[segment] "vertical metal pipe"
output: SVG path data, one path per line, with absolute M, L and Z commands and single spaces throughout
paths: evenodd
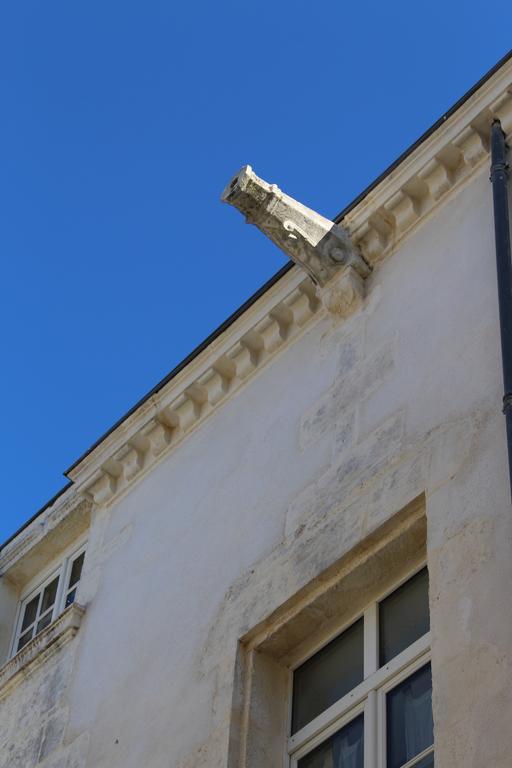
M 501 341 L 503 376 L 504 385 L 503 410 L 506 420 L 507 441 L 510 485 L 512 494 L 512 272 L 508 193 L 508 185 L 509 167 L 507 161 L 507 146 L 500 122 L 496 119 L 493 123 L 491 131 L 491 172 L 490 177 L 493 189 L 495 238 Z

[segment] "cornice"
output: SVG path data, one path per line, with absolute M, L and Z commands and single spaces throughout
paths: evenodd
M 4 575 L 10 569 L 50 533 L 58 528 L 62 522 L 69 518 L 72 513 L 90 515 L 92 504 L 91 500 L 76 493 L 76 489 L 71 486 L 59 499 L 56 503 L 47 509 L 35 520 L 25 528 L 0 551 L 0 576 Z
M 81 623 L 85 609 L 77 604 L 72 604 L 63 614 L 32 640 L 20 651 L 0 668 L 0 701 L 24 680 L 31 675 L 45 663 L 48 658 L 56 653 L 59 649 L 76 635 Z
M 51 507 L 50 514 L 63 519 L 76 504 L 85 499 L 96 504 L 111 504 L 146 474 L 209 416 L 258 373 L 317 318 L 326 313 L 313 284 L 298 267 L 293 267 L 275 283 L 160 390 L 149 397 L 67 473 L 73 484 Z M 388 257 L 444 203 L 483 170 L 489 156 L 488 137 L 492 119 L 499 118 L 508 137 L 512 132 L 512 63 L 510 59 L 435 130 L 344 215 L 342 222 L 368 262 L 374 266 Z M 2 551 L 0 567 L 29 550 L 46 533 L 38 518 Z
M 287 345 L 306 329 L 314 317 L 326 311 L 316 294 L 314 284 L 299 268 L 293 267 L 228 328 L 158 392 L 149 398 L 68 473 L 72 483 L 57 500 L 9 542 L 0 552 L 0 575 L 13 573 L 18 564 L 53 530 L 75 511 L 83 510 L 89 515 L 93 504 L 102 505 L 113 502 L 144 476 L 221 405 L 257 374 Z
M 303 331 L 314 317 L 324 310 L 311 280 L 298 269 L 293 269 L 272 292 L 272 297 L 266 296 L 230 329 L 174 380 L 165 387 L 139 412 L 135 413 L 120 435 L 115 433 L 110 438 L 108 447 L 100 445 L 89 461 L 73 470 L 72 478 L 96 504 L 109 503 L 138 479 L 144 475 L 230 397 Z
M 168 389 L 147 401 L 128 423 L 121 425 L 124 439 L 119 443 L 117 430 L 91 459 L 100 458 L 90 476 L 91 462 L 87 460 L 70 474 L 72 480 L 79 481 L 85 472 L 90 475 L 84 487 L 96 503 L 108 503 L 176 445 L 244 382 L 264 366 L 322 308 L 310 279 L 301 279 L 301 272 L 295 269 L 264 296 L 265 309 L 257 320 L 253 308 L 226 334 L 207 350 L 208 364 L 199 357 Z M 489 156 L 488 141 L 490 125 L 498 117 L 507 136 L 512 130 L 512 61 L 507 63 L 357 205 L 342 219 L 369 264 L 375 265 L 391 254 L 401 242 L 421 225 L 439 205 L 481 171 Z M 283 288 L 287 278 L 295 284 L 288 294 Z
M 506 135 L 510 137 L 512 129 L 512 61 L 508 61 L 432 134 L 343 217 L 342 221 L 368 262 L 374 266 L 393 253 L 404 238 L 409 236 L 431 216 L 434 211 L 482 170 L 489 158 L 489 144 L 490 128 L 494 119 L 498 118 Z

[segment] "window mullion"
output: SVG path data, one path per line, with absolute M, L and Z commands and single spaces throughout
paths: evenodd
M 64 607 L 64 603 L 65 597 L 64 598 L 65 586 L 69 564 L 69 559 L 61 568 L 57 578 L 59 578 L 53 611 L 53 619 L 55 619 L 62 611 Z
M 377 603 L 373 603 L 367 607 L 364 613 L 364 678 L 366 679 L 375 673 L 378 669 L 378 607 Z
M 377 758 L 375 765 L 379 768 L 386 768 L 387 761 L 386 756 L 386 733 L 385 710 L 385 692 L 381 690 L 377 694 L 377 704 L 376 708 L 377 714 Z
M 371 690 L 368 695 L 365 703 L 364 712 L 364 768 L 375 768 L 377 763 L 377 695 L 375 690 Z
M 42 586 L 39 593 L 38 599 L 38 603 L 35 617 L 34 626 L 37 626 L 38 620 L 39 622 L 41 612 L 43 595 L 44 591 L 44 586 Z

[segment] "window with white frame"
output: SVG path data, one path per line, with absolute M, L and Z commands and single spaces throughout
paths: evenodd
M 12 648 L 12 655 L 16 654 L 53 621 L 68 607 L 75 601 L 76 593 L 81 576 L 85 553 L 85 544 L 66 557 L 61 562 L 44 580 L 34 587 L 22 598 L 16 624 Z
M 430 629 L 428 595 L 428 572 L 426 566 L 389 593 L 367 606 L 362 616 L 293 670 L 288 752 L 292 768 L 434 768 L 434 752 L 430 655 Z

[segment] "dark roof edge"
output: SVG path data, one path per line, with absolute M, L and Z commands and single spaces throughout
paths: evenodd
M 4 541 L 0 547 L 0 552 L 33 522 L 61 496 L 73 485 L 72 481 L 68 481 L 64 486 L 31 517 L 19 528 Z
M 66 476 L 124 421 L 131 415 L 148 399 L 162 388 L 219 336 L 280 279 L 292 268 L 293 264 L 291 261 L 283 267 L 259 289 L 240 307 L 231 315 L 153 388 L 145 395 L 96 441 L 64 472 Z M 332 220 L 338 223 L 399 165 L 411 154 L 472 96 L 480 87 L 512 57 L 512 49 L 426 131 L 367 187 Z
M 76 460 L 65 472 L 66 476 L 80 463 L 119 426 L 152 396 L 159 391 L 202 352 L 241 316 L 248 309 L 293 267 L 293 262 L 289 261 L 219 326 L 193 350 L 173 369 L 146 394 L 140 399 Z
M 433 124 L 409 147 L 369 185 L 339 213 L 333 219 L 334 222 L 339 224 L 348 213 L 354 208 L 375 188 L 396 168 L 442 125 L 476 92 L 512 57 L 512 48 L 481 78 L 446 112 Z
M 294 263 L 290 262 L 285 265 L 232 314 L 152 389 L 140 399 L 78 458 L 64 473 L 65 477 L 80 463 L 104 440 L 145 402 L 162 388 L 203 351 L 292 268 Z M 336 223 L 340 223 L 347 214 L 354 208 L 397 167 L 442 125 L 512 57 L 512 48 L 446 112 L 368 186 L 338 214 L 332 219 Z M 41 508 L 0 546 L 0 552 L 41 514 L 49 507 L 73 484 L 70 480 L 64 487 Z
M 293 262 L 289 261 L 274 275 L 267 281 L 216 329 L 194 349 L 174 368 L 147 393 L 141 398 L 85 451 L 64 473 L 65 476 L 85 458 L 147 400 L 161 389 L 217 338 L 263 295 L 288 272 L 293 268 Z M 15 538 L 34 521 L 74 484 L 70 479 L 62 488 L 31 517 L 5 541 L 0 546 L 0 552 Z

